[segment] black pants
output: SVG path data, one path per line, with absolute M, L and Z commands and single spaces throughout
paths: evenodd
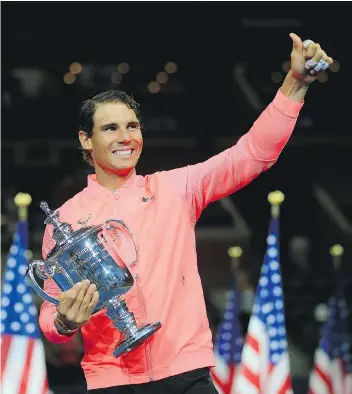
M 170 377 L 156 381 L 142 384 L 136 384 L 119 386 L 93 390 L 89 390 L 87 394 L 163 394 L 161 393 L 170 394 L 218 394 L 217 390 L 216 390 L 209 373 L 209 368 L 202 368 L 194 370 Z

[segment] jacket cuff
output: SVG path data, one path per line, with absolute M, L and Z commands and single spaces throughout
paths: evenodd
M 297 118 L 300 112 L 300 111 L 304 104 L 304 100 L 300 103 L 298 103 L 285 96 L 282 92 L 281 89 L 279 89 L 273 101 L 273 104 L 276 109 L 286 116 L 290 117 L 291 118 Z

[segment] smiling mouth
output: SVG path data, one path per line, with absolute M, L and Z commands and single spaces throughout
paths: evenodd
M 112 152 L 115 155 L 121 157 L 128 157 L 133 153 L 134 149 L 130 149 L 126 150 L 116 150 Z

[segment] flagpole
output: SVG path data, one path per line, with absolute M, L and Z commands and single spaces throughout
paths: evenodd
M 270 192 L 268 195 L 268 200 L 271 205 L 271 215 L 273 219 L 278 219 L 280 215 L 280 206 L 284 200 L 285 198 L 284 194 L 281 191 L 277 190 L 276 191 Z
M 236 382 L 236 394 L 247 394 L 249 386 L 253 393 L 266 393 L 293 392 L 292 387 L 285 318 L 285 310 L 280 260 L 279 223 L 280 207 L 284 199 L 284 194 L 277 190 L 268 194 L 268 200 L 271 205 L 271 216 L 266 243 L 266 250 L 257 287 L 254 305 L 250 319 L 241 357 L 241 366 L 238 378 Z
M 348 323 L 347 319 L 348 315 L 348 308 L 344 294 L 344 283 L 342 275 L 339 271 L 342 263 L 342 256 L 344 252 L 344 248 L 339 244 L 335 244 L 329 249 L 336 275 L 336 280 L 334 293 L 329 299 L 329 311 L 328 316 L 322 328 L 321 334 L 320 343 L 315 352 L 314 363 L 309 379 L 309 393 L 330 393 L 333 386 L 333 393 L 350 393 L 352 377 L 349 373 L 349 338 Z
M 19 193 L 15 196 L 14 201 L 15 203 L 18 208 L 18 214 L 19 220 L 23 221 L 27 221 L 28 215 L 28 208 L 32 201 L 30 194 L 26 193 Z
M 226 296 L 223 318 L 217 330 L 216 339 L 214 345 L 215 367 L 211 369 L 211 376 L 219 394 L 227 394 L 234 393 L 235 391 L 237 377 L 240 369 L 241 355 L 243 344 L 243 338 L 241 332 L 241 326 L 239 321 L 240 303 L 239 289 L 237 288 L 236 279 L 237 274 L 236 270 L 239 269 L 240 261 L 243 251 L 241 247 L 237 246 L 229 247 L 227 252 L 231 260 L 230 276 L 231 278 L 231 286 Z
M 45 359 L 45 352 L 38 323 L 36 303 L 30 288 L 26 280 L 26 270 L 28 263 L 27 251 L 28 243 L 28 228 L 27 224 L 28 214 L 28 208 L 32 201 L 31 195 L 25 193 L 19 193 L 15 196 L 14 201 L 18 209 L 18 220 L 17 227 L 9 253 L 5 270 L 4 283 L 1 294 L 2 313 L 1 320 L 1 364 L 3 368 L 1 380 L 2 393 L 12 393 L 27 392 L 29 388 L 33 393 L 42 393 L 49 394 L 49 390 Z
M 334 244 L 330 249 L 330 253 L 332 257 L 334 267 L 337 272 L 340 268 L 342 260 L 342 256 L 344 252 L 344 248 L 340 245 L 338 244 Z
M 239 246 L 233 246 L 235 247 L 230 247 L 227 252 L 228 252 L 228 254 L 231 259 L 231 269 L 235 275 L 235 270 L 239 268 L 240 264 L 240 259 L 243 253 L 243 251 L 241 247 Z

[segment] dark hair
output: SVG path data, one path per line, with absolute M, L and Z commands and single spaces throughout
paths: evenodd
M 80 107 L 78 120 L 79 122 L 79 129 L 85 132 L 89 138 L 93 135 L 94 120 L 94 116 L 97 104 L 112 103 L 122 103 L 134 111 L 139 122 L 141 123 L 141 119 L 139 109 L 139 105 L 131 96 L 126 93 L 122 91 L 114 90 L 109 90 L 96 95 L 93 97 L 83 102 Z M 83 154 L 83 158 L 89 165 L 93 166 L 93 162 L 91 154 L 88 150 L 82 149 Z

